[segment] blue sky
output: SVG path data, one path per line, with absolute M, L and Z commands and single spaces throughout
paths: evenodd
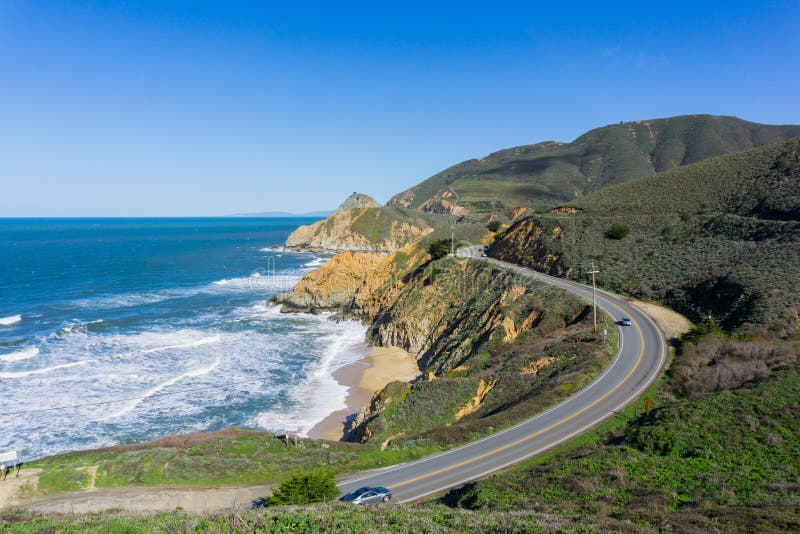
M 571 3 L 562 7 L 549 3 L 322 2 L 48 2 L 0 0 L 0 216 L 151 216 L 212 215 L 271 210 L 304 211 L 333 208 L 353 190 L 369 194 L 381 201 L 454 163 L 507 147 L 552 139 L 569 141 L 591 128 L 620 121 L 698 113 L 733 115 L 761 123 L 799 123 L 800 2 L 699 2 Z

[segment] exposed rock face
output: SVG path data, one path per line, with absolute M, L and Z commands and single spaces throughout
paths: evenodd
M 496 377 L 486 382 L 482 378 L 479 382 L 476 395 L 456 413 L 454 417 L 456 421 L 460 420 L 473 413 L 480 408 L 485 398 L 488 394 L 495 386 L 498 380 Z
M 347 424 L 345 429 L 343 441 L 354 442 L 366 442 L 371 437 L 372 433 L 368 426 L 368 422 L 379 416 L 390 404 L 401 401 L 405 398 L 411 388 L 409 384 L 398 381 L 390 383 L 382 390 L 374 394 L 369 404 L 362 406 L 352 419 Z
M 355 192 L 350 196 L 338 207 L 336 211 L 349 211 L 358 208 L 366 208 L 379 207 L 382 205 L 372 198 L 366 195 Z
M 416 273 L 395 299 L 383 299 L 368 335 L 373 342 L 382 346 L 397 346 L 417 356 L 421 371 L 440 376 L 463 364 L 481 350 L 512 341 L 524 332 L 546 321 L 568 324 L 584 312 L 584 305 L 577 299 L 563 297 L 561 309 L 555 310 L 544 301 L 541 293 L 522 283 L 515 274 L 488 264 L 465 260 L 445 260 Z
M 502 239 L 494 242 L 489 251 L 490 256 L 501 258 L 510 262 L 531 266 L 537 270 L 556 276 L 563 276 L 570 278 L 572 271 L 560 261 L 563 254 L 561 243 L 562 235 L 562 228 L 551 220 L 546 220 L 539 217 L 529 217 L 518 221 L 506 232 Z M 562 215 L 570 213 L 562 211 Z
M 321 251 L 393 252 L 418 241 L 433 231 L 431 227 L 402 220 L 391 213 L 380 208 L 372 207 L 358 207 L 347 211 L 337 211 L 326 219 L 307 226 L 300 226 L 288 237 L 285 246 L 288 248 Z M 343 205 L 348 204 L 349 198 Z
M 461 215 L 469 213 L 465 208 L 456 204 L 457 198 L 450 187 L 439 190 L 439 191 L 419 207 L 420 210 L 433 213 Z
M 334 310 L 341 311 L 344 315 L 366 319 L 373 317 L 382 303 L 392 295 L 394 290 L 398 289 L 396 284 L 405 271 L 425 261 L 427 254 L 424 250 L 413 247 L 408 247 L 395 253 L 345 252 L 338 254 L 322 266 L 307 274 L 287 293 L 279 294 L 273 298 L 273 302 L 281 304 L 284 312 L 317 312 Z

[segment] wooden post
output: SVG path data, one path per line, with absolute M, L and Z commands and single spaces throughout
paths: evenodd
M 596 282 L 595 275 L 599 272 L 595 267 L 594 261 L 592 261 L 592 268 L 590 272 L 589 272 L 592 276 L 593 300 L 593 329 L 595 336 L 598 332 L 597 323 L 597 318 L 596 295 Z

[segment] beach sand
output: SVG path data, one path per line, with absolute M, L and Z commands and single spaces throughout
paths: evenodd
M 338 383 L 349 388 L 346 403 L 347 407 L 331 414 L 309 431 L 309 437 L 317 439 L 340 440 L 343 435 L 344 427 L 347 417 L 357 412 L 361 407 L 369 402 L 374 394 L 394 380 L 411 381 L 420 374 L 415 357 L 402 349 L 395 347 L 376 347 L 366 356 L 357 362 L 343 366 L 332 374 Z

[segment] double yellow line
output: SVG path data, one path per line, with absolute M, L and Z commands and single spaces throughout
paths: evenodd
M 430 472 L 392 485 L 393 488 L 400 487 L 456 469 L 499 453 L 528 441 L 548 431 L 573 419 L 592 408 L 607 398 L 620 388 L 634 373 L 638 368 L 643 358 L 645 343 L 643 332 L 636 321 L 631 321 L 641 338 L 641 345 L 638 357 L 634 365 L 621 381 L 602 395 L 579 410 L 529 435 L 472 458 Z M 606 301 L 621 312 L 621 308 L 611 301 Z

